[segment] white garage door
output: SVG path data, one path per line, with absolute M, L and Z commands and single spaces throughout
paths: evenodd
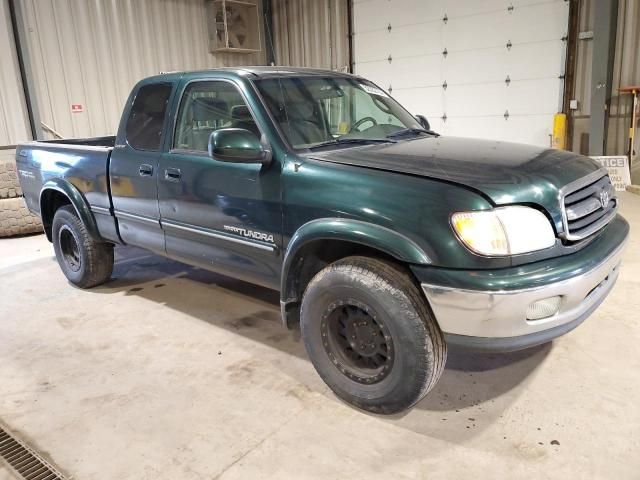
M 549 146 L 553 115 L 561 109 L 569 2 L 558 0 L 354 0 L 354 50 L 355 72 L 373 81 L 387 90 L 414 114 L 421 113 L 428 118 L 433 129 L 443 134 L 514 141 Z

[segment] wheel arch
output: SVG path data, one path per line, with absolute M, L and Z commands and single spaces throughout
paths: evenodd
M 297 322 L 300 302 L 307 285 L 313 276 L 328 264 L 352 255 L 361 255 L 382 258 L 401 264 L 431 264 L 430 257 L 417 243 L 400 233 L 382 226 L 362 221 L 342 218 L 325 218 L 311 221 L 300 227 L 292 237 L 285 252 L 282 270 L 280 295 L 282 322 L 289 328 Z
M 48 240 L 52 242 L 52 226 L 54 215 L 58 208 L 65 205 L 71 205 L 87 229 L 92 238 L 102 241 L 98 231 L 97 225 L 88 203 L 80 191 L 74 186 L 66 180 L 57 178 L 47 181 L 43 186 L 40 192 L 39 201 L 40 211 L 42 223 Z

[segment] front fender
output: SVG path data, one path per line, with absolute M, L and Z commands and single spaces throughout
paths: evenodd
M 53 211 L 50 219 L 45 218 L 47 210 L 45 205 L 47 196 L 47 192 L 55 191 L 64 195 L 69 201 L 86 228 L 89 234 L 96 240 L 103 241 L 99 234 L 95 219 L 90 209 L 88 202 L 77 188 L 65 179 L 59 178 L 47 180 L 40 192 L 39 201 L 41 217 L 44 224 L 53 222 Z M 48 238 L 51 242 L 51 233 L 50 229 L 46 229 Z
M 412 240 L 404 235 L 388 228 L 378 225 L 362 221 L 343 218 L 324 218 L 311 221 L 303 225 L 295 232 L 288 245 L 285 253 L 281 281 L 281 291 L 284 296 L 288 290 L 290 271 L 298 253 L 302 247 L 310 242 L 318 240 L 339 240 L 358 244 L 372 248 L 391 256 L 404 263 L 419 264 L 430 264 L 431 262 L 428 256 L 421 247 Z

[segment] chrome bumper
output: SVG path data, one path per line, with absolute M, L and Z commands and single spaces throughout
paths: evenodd
M 422 287 L 442 331 L 448 335 L 491 338 L 505 338 L 528 336 L 539 338 L 538 333 L 553 329 L 561 334 L 569 330 L 560 327 L 584 319 L 603 301 L 617 280 L 624 244 L 597 266 L 586 272 L 566 280 L 528 289 L 491 291 L 465 290 L 422 283 Z M 539 320 L 527 320 L 526 315 L 527 307 L 532 303 L 552 296 L 561 296 L 560 308 L 556 314 Z

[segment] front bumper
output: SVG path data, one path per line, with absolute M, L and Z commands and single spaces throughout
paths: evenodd
M 544 343 L 573 329 L 585 320 L 602 302 L 611 290 L 618 277 L 623 249 L 628 230 L 628 225 L 621 240 L 615 243 L 616 247 L 597 262 L 586 252 L 568 260 L 580 266 L 580 257 L 586 255 L 582 268 L 572 268 L 571 273 L 553 281 L 554 262 L 562 262 L 562 257 L 542 268 L 546 275 L 545 283 L 534 282 L 534 286 L 510 289 L 491 287 L 493 282 L 487 282 L 488 289 L 460 288 L 422 281 L 422 288 L 437 320 L 449 344 L 485 351 L 504 351 L 517 350 Z M 559 311 L 552 316 L 538 320 L 527 320 L 527 307 L 534 302 L 554 296 L 561 296 Z M 502 273 L 500 287 L 507 287 L 508 275 Z

